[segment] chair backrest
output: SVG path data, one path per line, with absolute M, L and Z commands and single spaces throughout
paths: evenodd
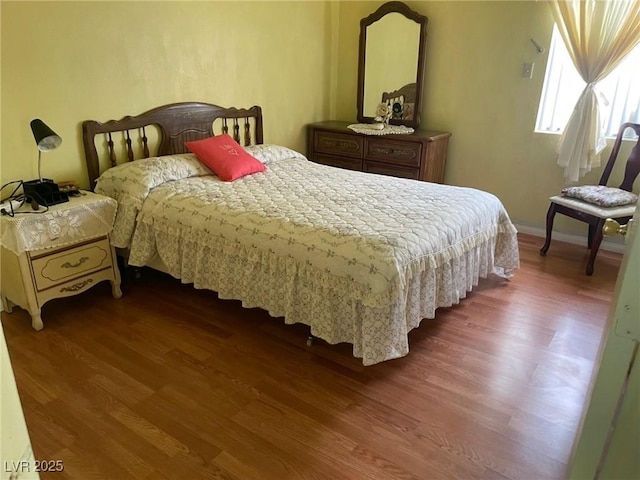
M 632 128 L 638 137 L 635 145 L 632 149 L 626 164 L 623 181 L 619 188 L 628 191 L 632 191 L 634 182 L 640 173 L 640 124 L 632 123 L 626 123 L 621 126 L 616 138 L 611 154 L 599 182 L 600 185 L 607 185 L 608 180 L 614 166 L 618 153 L 620 149 L 625 132 L 628 128 Z
M 395 91 L 382 93 L 382 103 L 387 103 L 391 105 L 396 101 L 400 101 L 402 103 L 415 103 L 416 93 L 416 83 L 410 83 Z

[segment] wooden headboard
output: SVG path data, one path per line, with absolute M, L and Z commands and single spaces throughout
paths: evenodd
M 115 166 L 120 162 L 117 155 L 120 151 L 126 158 L 121 162 L 154 156 L 168 155 L 187 152 L 184 142 L 207 138 L 214 135 L 214 121 L 220 133 L 229 133 L 237 142 L 246 145 L 263 143 L 263 129 L 261 108 L 257 105 L 248 109 L 226 108 L 211 104 L 195 102 L 184 102 L 160 106 L 136 116 L 127 116 L 119 120 L 112 120 L 102 123 L 91 119 L 82 123 L 84 149 L 91 190 L 95 187 L 95 182 L 102 172 L 100 158 L 108 158 L 108 168 Z M 150 146 L 148 127 L 158 131 L 157 148 Z M 104 135 L 102 144 L 95 136 Z M 103 153 L 99 156 L 98 149 Z
M 383 92 L 382 97 L 382 102 L 391 104 L 397 100 L 402 100 L 402 103 L 415 103 L 416 93 L 416 82 L 405 85 L 396 91 L 388 92 Z
M 390 105 L 394 105 L 394 103 L 399 102 L 402 106 L 402 111 L 400 112 L 393 111 L 392 119 L 401 120 L 415 120 L 414 115 L 416 96 L 416 83 L 410 83 L 393 92 L 383 92 L 382 97 L 382 102 Z

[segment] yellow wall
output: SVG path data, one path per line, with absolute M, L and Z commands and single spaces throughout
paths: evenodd
M 421 116 L 421 128 L 452 132 L 445 179 L 446 183 L 475 187 L 492 192 L 502 200 L 514 221 L 530 226 L 543 227 L 549 198 L 564 186 L 563 170 L 557 166 L 555 150 L 559 137 L 555 135 L 533 133 L 553 25 L 551 13 L 545 1 L 445 1 L 406 1 L 409 7 L 428 17 L 425 86 Z M 356 115 L 356 97 L 359 20 L 376 10 L 383 2 L 340 2 L 340 47 L 337 61 L 340 74 L 336 98 L 337 117 L 351 121 Z M 556 227 L 567 232 L 585 234 L 585 224 L 558 215 L 556 219 Z M 521 78 L 523 62 L 535 62 L 533 79 Z M 602 168 L 583 178 L 585 183 L 598 183 Z M 533 38 L 548 49 L 543 55 L 537 53 L 529 38 Z M 616 169 L 612 180 L 620 182 L 622 177 L 621 169 Z M 601 157 L 603 166 L 610 152 L 608 148 Z
M 1 1 L 1 66 L 0 181 L 35 178 L 37 154 L 29 126 L 30 119 L 40 117 L 63 137 L 62 147 L 43 155 L 43 175 L 59 180 L 74 179 L 87 186 L 80 126 L 84 119 L 107 120 L 141 112 L 165 103 L 194 100 L 229 106 L 262 105 L 265 119 L 265 141 L 306 151 L 304 126 L 310 122 L 328 119 L 355 121 L 359 20 L 376 10 L 383 1 L 201 2 L 56 2 Z M 423 128 L 452 131 L 445 182 L 476 187 L 492 192 L 502 200 L 515 222 L 542 228 L 549 197 L 564 187 L 562 171 L 555 163 L 558 136 L 533 133 L 547 56 L 535 53 L 530 37 L 548 47 L 553 23 L 547 4 L 539 1 L 468 2 L 407 1 L 408 6 L 429 18 L 424 101 L 421 118 Z M 559 217 L 557 228 L 572 233 L 584 233 L 584 224 Z M 533 79 L 521 78 L 522 62 L 535 62 Z M 587 176 L 584 182 L 597 183 L 601 169 Z M 614 174 L 614 181 L 621 178 L 620 168 Z
M 202 101 L 226 106 L 247 107 L 257 104 L 264 108 L 265 142 L 283 144 L 305 151 L 304 125 L 328 118 L 332 7 L 330 2 L 49 2 L 1 1 L 1 116 L 0 181 L 37 177 L 37 153 L 29 125 L 30 119 L 41 118 L 64 139 L 59 149 L 42 155 L 42 174 L 57 180 L 73 179 L 88 187 L 81 137 L 81 122 L 86 119 L 106 120 L 139 113 L 166 103 L 185 101 Z

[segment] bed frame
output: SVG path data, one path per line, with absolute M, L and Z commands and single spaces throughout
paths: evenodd
M 109 169 L 124 160 L 119 160 L 118 154 L 126 156 L 126 161 L 132 161 L 138 158 L 184 153 L 188 151 L 183 143 L 215 136 L 214 125 L 219 132 L 230 134 L 237 142 L 246 145 L 263 144 L 263 128 L 261 107 L 255 106 L 248 109 L 226 108 L 211 104 L 196 102 L 183 102 L 160 106 L 136 116 L 127 116 L 119 120 L 111 120 L 104 123 L 92 120 L 84 121 L 82 125 L 84 148 L 90 188 L 94 189 L 96 181 L 102 172 L 100 158 L 109 158 Z M 157 146 L 150 144 L 147 131 L 150 127 L 158 130 Z M 96 146 L 96 137 L 104 133 L 104 142 Z
M 452 253 L 452 258 L 415 272 L 403 287 L 395 301 L 369 305 L 357 298 L 334 294 L 335 288 L 329 286 L 314 298 L 311 291 L 320 285 L 312 280 L 313 271 L 308 271 L 303 283 L 297 281 L 293 289 L 285 282 L 271 282 L 266 296 L 252 295 L 257 289 L 245 288 L 226 270 L 218 270 L 222 278 L 233 280 L 222 285 L 217 279 L 212 284 L 205 278 L 201 288 L 223 288 L 222 298 L 238 298 L 251 307 L 261 307 L 274 316 L 283 316 L 286 323 L 302 323 L 311 327 L 311 334 L 317 334 L 331 343 L 346 341 L 353 344 L 354 356 L 362 358 L 364 366 L 406 355 L 409 350 L 408 332 L 419 325 L 423 318 L 433 318 L 436 308 L 454 305 L 476 284 L 479 277 L 488 275 L 494 268 L 495 250 L 498 240 L 502 242 L 500 255 L 507 276 L 517 265 L 517 249 L 512 251 L 515 240 L 515 230 L 505 223 L 502 239 L 494 238 L 488 229 L 486 239 L 477 237 L 462 254 Z M 89 176 L 92 186 L 101 173 L 101 165 L 106 169 L 118 164 L 118 156 L 123 162 L 145 157 L 186 153 L 184 142 L 215 136 L 214 129 L 232 135 L 238 143 L 246 145 L 263 143 L 261 108 L 256 106 L 249 109 L 223 108 L 215 105 L 189 102 L 162 106 L 139 115 L 106 122 L 88 121 L 83 122 L 83 139 Z M 255 270 L 240 268 L 235 274 L 248 275 L 247 282 L 266 283 L 274 279 L 269 269 Z M 165 272 L 169 270 L 159 254 L 144 265 Z M 348 319 L 352 325 L 346 329 L 334 329 L 334 324 Z M 497 206 L 494 215 L 501 215 Z M 390 183 L 402 180 L 389 179 Z

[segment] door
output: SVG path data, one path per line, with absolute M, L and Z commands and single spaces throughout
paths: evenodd
M 637 228 L 640 223 L 640 205 L 632 221 L 628 224 L 625 252 L 620 270 L 605 332 L 597 359 L 591 383 L 592 388 L 588 408 L 583 415 L 581 427 L 575 442 L 572 460 L 567 478 L 574 479 L 640 479 L 640 359 L 637 354 L 640 340 L 640 235 Z

